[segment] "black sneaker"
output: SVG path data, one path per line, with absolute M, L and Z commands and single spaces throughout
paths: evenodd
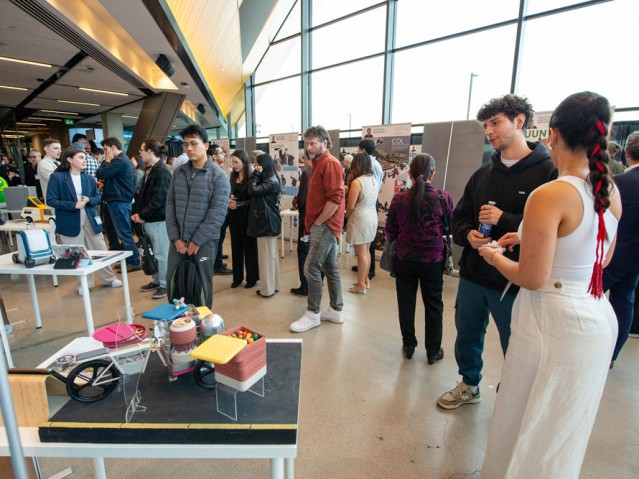
M 159 284 L 152 282 L 149 283 L 140 287 L 140 291 L 144 292 L 148 292 L 153 291 L 159 288 L 160 286 Z
M 166 288 L 159 287 L 155 292 L 152 297 L 152 299 L 167 299 L 167 292 Z
M 358 266 L 356 265 L 354 266 L 352 266 L 351 271 L 356 272 L 358 271 Z
M 227 268 L 225 264 L 222 268 L 215 268 L 214 271 L 214 275 L 230 275 L 233 273 L 232 269 Z
M 309 292 L 301 287 L 298 288 L 291 288 L 290 291 L 293 294 L 299 296 L 307 297 Z
M 229 256 L 225 254 L 223 254 L 222 257 L 223 260 L 229 259 Z
M 135 265 L 127 264 L 126 271 L 127 269 L 127 273 L 138 271 L 139 271 L 142 269 L 140 264 Z

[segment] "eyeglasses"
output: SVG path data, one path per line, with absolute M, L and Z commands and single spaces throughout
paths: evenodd
M 203 143 L 199 141 L 191 141 L 189 142 L 184 142 L 182 143 L 182 147 L 183 149 L 187 149 L 190 147 L 194 149 L 195 148 L 201 144 Z

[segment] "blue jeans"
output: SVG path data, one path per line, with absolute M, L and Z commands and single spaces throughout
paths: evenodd
M 639 281 L 639 272 L 632 271 L 621 275 L 615 273 L 606 268 L 603 273 L 603 291 L 610 291 L 609 300 L 617 317 L 618 327 L 618 335 L 612 358 L 613 361 L 617 359 L 619 353 L 626 341 L 632 325 L 634 312 L 635 290 Z
M 169 243 L 165 221 L 143 223 L 144 229 L 151 242 L 153 248 L 153 252 L 158 264 L 158 271 L 152 275 L 152 281 L 161 287 L 166 289 L 166 278 Z
M 310 245 L 304 268 L 304 273 L 308 283 L 307 310 L 319 314 L 322 295 L 322 271 L 326 277 L 331 307 L 337 311 L 341 311 L 343 307 L 341 284 L 337 262 L 337 238 L 326 225 L 322 224 L 318 226 L 312 225 L 310 232 L 311 236 Z
M 505 356 L 510 336 L 510 324 L 512 307 L 516 296 L 508 294 L 500 301 L 502 292 L 482 286 L 460 277 L 455 308 L 455 322 L 457 330 L 457 335 L 455 343 L 455 355 L 460 374 L 467 385 L 478 386 L 482 378 L 481 371 L 483 367 L 482 355 L 484 346 L 484 339 L 489 319 L 489 313 L 492 315 L 499 333 L 502 350 Z
M 111 202 L 107 204 L 113 227 L 117 235 L 119 241 L 119 245 L 110 245 L 110 249 L 116 249 L 130 251 L 134 254 L 126 259 L 127 264 L 136 266 L 140 264 L 140 258 L 138 249 L 133 238 L 131 223 L 131 211 L 132 207 L 130 203 L 118 202 Z

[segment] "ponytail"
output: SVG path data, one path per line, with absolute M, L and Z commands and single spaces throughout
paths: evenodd
M 413 181 L 412 187 L 409 191 L 409 202 L 410 206 L 408 218 L 410 224 L 416 227 L 421 216 L 421 206 L 424 194 L 426 179 L 430 177 L 435 170 L 435 162 L 433 156 L 426 154 L 418 154 L 413 159 L 410 164 L 409 170 Z

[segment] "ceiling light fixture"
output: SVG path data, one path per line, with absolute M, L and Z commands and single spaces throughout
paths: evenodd
M 78 105 L 94 106 L 98 107 L 101 106 L 101 105 L 93 103 L 81 102 L 73 101 L 61 100 L 57 100 L 57 102 L 64 103 L 66 103 Z
M 43 123 L 27 122 L 16 122 L 17 126 L 18 125 L 37 126 L 46 127 L 47 125 Z
M 138 119 L 140 117 L 132 116 L 122 115 L 122 119 L 123 118 Z
M 19 87 L 4 85 L 0 85 L 0 88 L 7 89 L 23 91 L 27 91 L 28 90 L 27 88 Z
M 41 117 L 30 117 L 27 119 L 36 120 L 40 120 L 57 121 L 61 121 L 63 120 L 59 118 Z
M 37 62 L 32 61 L 13 58 L 8 57 L 0 56 L 0 60 L 21 63 L 36 66 L 51 68 L 53 66 L 50 64 L 48 64 Z
M 92 92 L 99 93 L 114 95 L 123 96 L 129 96 L 129 94 L 125 93 L 109 91 L 105 90 L 95 89 L 82 87 L 78 87 L 79 90 Z
M 79 113 L 65 111 L 47 110 L 39 110 L 42 112 L 48 113 L 52 113 L 64 115 L 79 115 Z

